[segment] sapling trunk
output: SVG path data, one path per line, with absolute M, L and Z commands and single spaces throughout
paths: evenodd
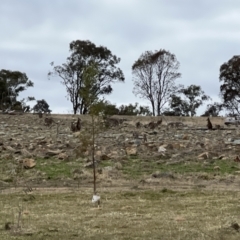
M 94 118 L 92 115 L 92 155 L 93 171 L 93 181 L 94 185 L 93 192 L 94 190 L 94 195 L 96 195 L 96 173 L 95 158 L 95 131 Z

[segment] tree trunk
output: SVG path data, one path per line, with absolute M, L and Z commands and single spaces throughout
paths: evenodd
M 88 110 L 85 106 L 83 109 L 82 115 L 83 113 L 84 115 L 87 114 Z
M 155 115 L 155 108 L 154 103 L 155 102 L 151 101 L 152 109 L 152 113 L 154 117 Z
M 79 109 L 75 106 L 73 106 L 73 110 L 75 115 L 77 113 L 77 109 Z

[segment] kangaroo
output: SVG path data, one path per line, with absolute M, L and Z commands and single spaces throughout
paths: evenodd
M 57 124 L 53 119 L 52 117 L 46 117 L 44 120 L 44 125 L 49 126 L 53 125 L 52 124 L 52 123 L 56 123 Z
M 213 128 L 212 124 L 208 116 L 207 120 L 208 124 L 207 122 L 207 128 L 210 130 L 214 129 Z
M 81 120 L 79 117 L 76 123 L 75 122 L 71 122 L 71 128 L 72 132 L 80 131 L 81 129 Z
M 140 128 L 141 127 L 141 123 L 139 122 L 136 123 L 136 128 Z
M 154 129 L 160 125 L 161 125 L 162 121 L 162 119 L 161 119 L 156 122 L 150 122 L 147 126 L 151 129 L 153 130 Z

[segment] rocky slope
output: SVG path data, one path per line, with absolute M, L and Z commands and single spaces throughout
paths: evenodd
M 138 155 L 139 158 L 148 157 L 154 157 L 171 161 L 180 160 L 183 158 L 196 158 L 200 159 L 207 158 L 231 158 L 239 154 L 240 146 L 240 132 L 238 127 L 224 127 L 222 118 L 212 118 L 213 127 L 217 123 L 222 128 L 214 130 L 208 130 L 206 126 L 206 118 L 190 118 L 185 117 L 179 118 L 164 117 L 161 125 L 157 126 L 151 130 L 148 126 L 148 122 L 156 122 L 160 118 L 148 117 L 124 117 L 124 121 L 109 127 L 96 136 L 96 157 L 98 161 L 105 158 L 112 159 L 118 159 L 128 155 Z M 81 116 L 82 122 L 82 128 L 80 132 L 71 132 L 71 122 L 76 121 L 78 117 L 71 115 L 51 115 L 53 123 L 48 127 L 45 119 L 51 117 L 49 116 L 44 116 L 40 119 L 38 115 L 29 114 L 21 115 L 8 115 L 2 114 L 0 117 L 0 134 L 1 158 L 8 158 L 11 156 L 19 160 L 25 158 L 47 158 L 55 155 L 58 159 L 76 158 L 76 152 L 81 144 L 81 133 L 89 122 L 89 116 Z M 140 122 L 140 127 L 136 128 L 136 122 Z M 120 119 L 119 115 L 114 119 Z M 83 152 L 86 156 L 88 152 Z M 173 124 L 177 122 L 182 124 Z

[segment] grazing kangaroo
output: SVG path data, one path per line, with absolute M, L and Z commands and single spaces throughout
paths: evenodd
M 157 121 L 157 126 L 158 126 L 162 124 L 162 117 L 161 119 Z
M 77 123 L 71 122 L 71 128 L 72 132 L 80 131 L 81 129 L 81 120 L 82 119 L 78 118 Z
M 44 120 L 44 125 L 49 126 L 53 125 L 52 124 L 52 123 L 56 123 L 57 124 L 53 119 L 52 117 L 46 117 Z
M 161 125 L 162 121 L 162 119 L 158 120 L 155 124 L 155 122 L 150 122 L 148 125 L 149 128 L 153 130 L 154 129 L 160 125 Z
M 141 127 L 141 123 L 139 122 L 136 123 L 136 128 L 140 128 Z
M 236 156 L 235 160 L 234 158 L 234 162 L 240 162 L 240 160 L 239 156 Z
M 106 117 L 105 122 L 106 127 L 114 127 L 119 126 L 120 122 L 118 119 L 114 118 L 107 118 Z M 121 118 L 121 124 L 123 122 Z
M 212 124 L 208 116 L 207 120 L 208 124 L 207 122 L 207 128 L 210 130 L 214 129 L 213 128 Z
M 134 139 L 138 139 L 139 137 L 139 133 L 135 131 L 133 133 L 133 137 Z
M 145 133 L 143 136 L 143 142 L 147 142 L 147 135 Z

